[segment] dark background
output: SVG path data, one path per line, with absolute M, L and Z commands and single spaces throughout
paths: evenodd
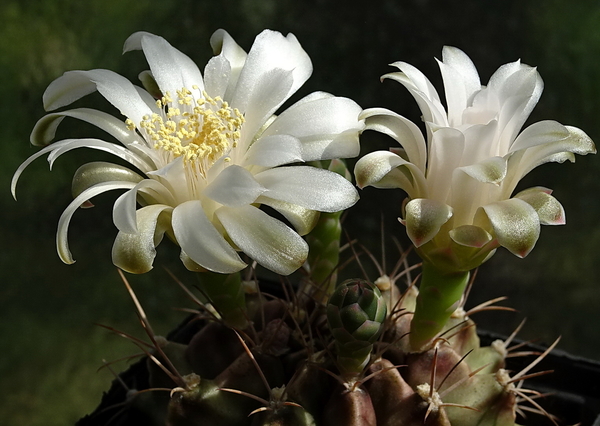
M 59 216 L 70 200 L 70 177 L 81 163 L 102 158 L 98 152 L 72 152 L 57 161 L 51 173 L 42 158 L 26 170 L 18 189 L 18 203 L 9 194 L 9 180 L 20 163 L 37 150 L 27 142 L 34 123 L 44 114 L 40 97 L 48 83 L 69 69 L 111 68 L 133 80 L 147 66 L 139 51 L 121 56 L 123 42 L 133 31 L 144 30 L 159 34 L 196 61 L 202 70 L 211 54 L 208 38 L 217 28 L 224 28 L 248 51 L 255 36 L 265 28 L 294 33 L 313 60 L 314 74 L 294 99 L 318 89 L 353 98 L 363 107 L 386 106 L 419 123 L 419 110 L 407 91 L 395 81 L 379 82 L 379 77 L 392 69 L 387 64 L 403 59 L 421 69 L 443 93 L 435 57 L 441 58 L 442 45 L 454 45 L 465 51 L 477 66 L 484 83 L 500 65 L 520 58 L 526 64 L 537 66 L 545 82 L 545 91 L 529 123 L 549 118 L 584 129 L 593 139 L 600 140 L 599 100 L 600 90 L 600 5 L 595 1 L 545 0 L 400 1 L 256 0 L 224 1 L 63 0 L 3 1 L 0 6 L 0 130 L 2 149 L 0 176 L 3 245 L 0 260 L 0 386 L 3 390 L 0 418 L 4 424 L 67 425 L 93 409 L 112 377 L 107 368 L 96 373 L 103 359 L 114 360 L 136 352 L 134 345 L 93 324 L 98 322 L 141 336 L 133 306 L 110 259 L 110 248 L 116 232 L 110 217 L 115 194 L 97 197 L 94 209 L 76 213 L 70 231 L 72 251 L 77 263 L 69 267 L 61 263 L 55 251 L 54 237 Z M 502 249 L 481 269 L 468 307 L 492 297 L 509 296 L 507 304 L 519 310 L 518 315 L 504 312 L 480 314 L 474 319 L 484 327 L 508 334 L 526 315 L 528 322 L 520 336 L 547 344 L 562 334 L 561 350 L 600 360 L 599 306 L 600 239 L 598 181 L 600 158 L 579 156 L 576 164 L 547 164 L 530 173 L 519 188 L 540 185 L 551 188 L 567 210 L 567 226 L 544 227 L 536 248 L 522 261 Z M 177 260 L 178 251 L 172 244 L 162 243 L 155 269 L 146 275 L 129 277 L 158 333 L 165 334 L 185 316 L 172 307 L 193 307 L 164 270 L 165 265 L 188 284 L 194 281 Z M 395 220 L 403 197 L 400 191 L 380 191 L 370 188 L 360 192 L 363 200 L 349 212 L 346 223 L 349 232 L 378 255 L 382 211 L 387 235 L 406 241 L 403 227 Z M 104 137 L 91 127 L 66 120 L 59 135 Z M 392 142 L 369 131 L 362 139 L 363 153 L 388 147 Z M 80 104 L 112 111 L 99 95 L 92 95 Z M 394 252 L 388 249 L 388 262 L 393 262 Z M 114 367 L 119 370 L 127 366 L 122 362 Z

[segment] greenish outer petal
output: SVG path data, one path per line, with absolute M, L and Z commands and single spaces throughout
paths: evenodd
M 147 92 L 151 94 L 154 98 L 158 99 L 162 98 L 163 95 L 150 70 L 146 70 L 138 74 L 138 78 Z
M 458 244 L 463 246 L 476 248 L 480 248 L 490 242 L 494 238 L 489 233 L 479 226 L 471 225 L 465 225 L 452 229 L 449 233 L 451 239 Z
M 490 157 L 478 163 L 457 168 L 479 182 L 498 184 L 503 180 L 507 172 L 507 160 L 502 157 Z
M 514 197 L 525 201 L 533 207 L 538 214 L 541 224 L 546 225 L 562 225 L 566 223 L 566 217 L 564 209 L 558 200 L 551 195 L 551 190 L 541 187 L 534 187 L 522 191 L 515 195 Z
M 452 216 L 452 207 L 432 199 L 415 199 L 408 202 L 405 208 L 405 218 L 404 222 L 407 228 L 407 234 L 415 246 L 419 247 L 434 238 L 439 231 L 442 225 L 446 223 Z
M 237 246 L 249 256 L 263 266 L 281 275 L 289 275 L 300 267 L 306 259 L 308 254 L 308 245 L 296 232 L 280 221 L 251 205 L 239 207 L 221 206 L 215 213 L 233 242 Z
M 506 248 L 512 253 L 519 257 L 525 257 L 533 248 L 539 236 L 540 230 L 540 220 L 538 215 L 534 208 L 527 202 L 517 198 L 514 198 L 489 204 L 482 207 L 491 225 L 500 245 Z
M 137 228 L 137 233 L 127 233 L 120 231 L 115 239 L 112 250 L 112 258 L 115 265 L 127 272 L 139 274 L 147 272 L 152 269 L 152 266 L 156 253 L 155 247 L 160 243 L 164 235 L 165 231 L 169 230 L 171 226 L 171 216 L 172 208 L 165 205 L 150 205 L 137 210 L 136 214 Z
M 144 179 L 142 176 L 126 167 L 120 165 L 107 162 L 91 162 L 85 164 L 78 168 L 74 175 L 72 182 L 72 194 L 74 198 L 92 186 L 102 182 L 117 181 L 126 181 L 138 183 Z
M 354 173 L 358 187 L 362 189 L 367 186 L 396 187 L 404 190 L 412 198 L 425 197 L 427 186 L 424 175 L 420 169 L 415 165 L 405 160 L 396 154 L 388 151 L 377 151 L 366 155 L 359 160 L 355 166 Z
M 292 225 L 298 233 L 300 235 L 306 235 L 315 227 L 319 219 L 320 213 L 316 211 L 305 208 L 298 205 L 279 200 L 277 200 L 264 196 L 259 196 L 256 201 L 257 203 L 264 204 L 274 209 L 284 216 Z

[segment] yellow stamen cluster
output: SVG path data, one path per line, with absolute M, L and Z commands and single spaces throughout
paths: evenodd
M 240 129 L 244 121 L 244 116 L 238 110 L 231 107 L 219 97 L 212 98 L 204 91 L 203 97 L 195 101 L 190 90 L 185 88 L 178 90 L 175 103 L 170 94 L 166 93 L 162 99 L 157 101 L 157 105 L 165 111 L 162 115 L 154 114 L 150 117 L 146 115 L 140 125 L 140 130 L 145 133 L 150 140 L 154 141 L 154 148 L 166 151 L 177 157 L 183 156 L 185 163 L 192 163 L 194 168 L 204 175 L 209 167 L 216 161 L 236 146 L 240 136 Z

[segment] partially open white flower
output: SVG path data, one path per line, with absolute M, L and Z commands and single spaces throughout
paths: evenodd
M 39 151 L 20 166 L 13 179 L 13 195 L 18 177 L 33 160 L 47 153 L 51 165 L 59 155 L 76 148 L 85 147 L 110 152 L 131 164 L 133 169 L 110 163 L 89 163 L 78 169 L 73 181 L 74 200 L 61 215 L 57 236 L 58 253 L 64 262 L 73 263 L 67 240 L 67 230 L 72 214 L 94 196 L 113 189 L 127 189 L 114 204 L 114 222 L 119 231 L 113 247 L 113 262 L 129 272 L 143 273 L 151 269 L 157 247 L 165 233 L 181 247 L 181 258 L 188 269 L 232 273 L 246 266 L 236 251 L 241 250 L 260 264 L 280 274 L 289 274 L 301 266 L 307 255 L 307 245 L 301 237 L 313 228 L 319 211 L 330 212 L 346 209 L 357 201 L 358 196 L 351 183 L 333 172 L 294 163 L 357 156 L 359 151 L 358 135 L 365 124 L 358 118 L 361 109 L 354 101 L 320 92 L 309 94 L 276 117 L 275 112 L 308 78 L 312 71 L 311 61 L 294 36 L 266 30 L 257 37 L 248 54 L 223 30 L 217 30 L 210 41 L 216 56 L 209 60 L 203 75 L 191 60 L 160 37 L 144 32 L 134 33 L 125 43 L 124 52 L 142 49 L 151 68 L 139 76 L 146 90 L 139 88 L 120 75 L 105 69 L 68 72 L 50 84 L 44 95 L 45 110 L 57 110 L 96 90 L 125 116 L 124 120 L 96 110 L 81 108 L 48 114 L 36 124 L 30 140 L 36 145 L 47 145 L 53 140 L 57 126 L 67 116 L 99 126 L 123 145 L 96 139 L 69 139 L 55 142 Z M 294 229 L 260 209 L 260 205 L 269 206 L 285 217 Z
M 420 106 L 427 133 L 427 143 L 418 127 L 407 119 L 389 110 L 378 108 L 365 110 L 361 116 L 366 122 L 366 129 L 376 130 L 394 138 L 402 147 L 368 154 L 357 163 L 355 173 L 358 185 L 402 189 L 409 195 L 403 209 L 403 219 L 409 236 L 423 257 L 445 268 L 467 270 L 477 267 L 499 246 L 503 246 L 519 257 L 526 256 L 537 242 L 541 224 L 562 224 L 566 222 L 563 208 L 547 188 L 537 187 L 512 195 L 520 179 L 537 166 L 547 162 L 574 161 L 574 154 L 595 153 L 595 145 L 582 130 L 552 121 L 543 121 L 531 125 L 520 133 L 521 128 L 539 99 L 543 88 L 543 83 L 536 69 L 518 61 L 501 66 L 492 76 L 487 86 L 482 86 L 476 69 L 468 56 L 457 48 L 444 47 L 440 67 L 444 83 L 447 106 L 446 111 L 432 83 L 418 70 L 404 61 L 391 64 L 401 70 L 381 77 L 398 81 L 408 89 Z

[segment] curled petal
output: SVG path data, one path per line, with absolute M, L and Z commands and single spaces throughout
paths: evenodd
M 363 188 L 367 186 L 379 186 L 385 178 L 396 170 L 400 170 L 403 173 L 394 173 L 397 183 L 397 187 L 403 189 L 412 198 L 425 197 L 427 187 L 424 174 L 416 165 L 405 160 L 399 156 L 391 152 L 385 151 L 378 151 L 370 153 L 359 159 L 355 166 L 354 173 L 357 184 L 359 188 Z M 387 183 L 385 187 L 391 187 Z
M 449 233 L 451 239 L 458 244 L 466 247 L 481 248 L 494 239 L 489 233 L 479 226 L 471 225 L 464 225 L 453 229 Z
M 433 239 L 440 229 L 452 216 L 452 207 L 431 199 L 413 199 L 406 204 L 405 209 L 405 217 L 404 222 L 407 228 L 407 234 L 417 248 Z
M 132 182 L 123 182 L 115 181 L 113 182 L 108 182 L 100 183 L 84 191 L 71 202 L 63 212 L 59 220 L 56 239 L 57 249 L 59 256 L 64 263 L 71 264 L 75 262 L 69 249 L 67 237 L 69 224 L 73 214 L 78 208 L 88 200 L 95 196 L 110 190 L 119 189 L 130 189 L 136 185 Z
M 106 162 L 91 162 L 85 164 L 78 168 L 74 175 L 72 182 L 72 194 L 74 198 L 89 188 L 99 183 L 113 181 L 128 181 L 136 184 L 145 179 L 137 173 L 123 166 Z
M 243 269 L 246 265 L 231 246 L 217 230 L 207 217 L 199 200 L 192 200 L 179 205 L 173 210 L 172 227 L 177 242 L 185 253 L 195 262 L 210 271 L 222 273 L 232 273 Z
M 114 242 L 112 250 L 112 258 L 115 265 L 127 272 L 139 274 L 147 272 L 152 269 L 152 265 L 157 252 L 155 249 L 162 240 L 164 233 L 170 229 L 172 208 L 164 205 L 157 204 L 144 207 L 140 209 L 136 212 L 136 227 L 137 231 L 135 233 L 119 232 Z
M 533 248 L 539 236 L 540 230 L 540 220 L 536 211 L 530 204 L 523 200 L 516 198 L 488 204 L 482 208 L 493 229 L 494 234 L 498 240 L 499 244 L 507 249 L 518 257 L 525 257 Z
M 259 197 L 255 202 L 266 205 L 274 209 L 286 218 L 300 235 L 306 235 L 315 227 L 319 218 L 319 212 L 302 207 L 298 205 L 270 198 L 263 195 Z
M 223 206 L 215 212 L 233 242 L 249 256 L 263 266 L 281 275 L 288 275 L 298 269 L 304 262 L 308 254 L 308 245 L 296 232 L 278 220 L 271 217 L 257 208 L 250 205 L 234 208 Z
M 391 111 L 381 108 L 371 108 L 366 110 L 361 114 L 360 118 L 365 120 L 365 130 L 374 130 L 385 134 L 391 137 L 401 145 L 406 153 L 407 159 L 425 173 L 427 154 L 426 144 L 420 129 L 411 121 Z
M 541 224 L 546 225 L 562 225 L 566 223 L 566 217 L 564 209 L 558 200 L 551 195 L 551 190 L 541 187 L 534 187 L 522 191 L 515 195 L 515 197 L 525 201 L 533 207 L 538 214 Z
M 148 194 L 148 198 L 152 199 L 153 204 L 165 204 L 174 205 L 175 201 L 172 195 L 160 182 L 150 179 L 144 179 L 138 183 L 131 189 L 120 196 L 115 202 L 113 208 L 113 221 L 115 225 L 121 232 L 130 233 L 134 233 L 138 232 L 136 228 L 136 208 L 138 201 L 138 195 Z
M 499 157 L 491 157 L 472 165 L 457 168 L 479 182 L 487 183 L 498 184 L 505 178 L 507 170 L 507 162 L 505 158 Z
M 326 212 L 337 212 L 348 208 L 355 204 L 359 197 L 354 185 L 338 174 L 330 171 L 306 166 L 291 166 L 270 169 L 255 175 L 256 181 L 268 190 L 263 194 L 271 198 L 302 206 L 308 209 Z
M 85 108 L 79 108 L 71 110 L 48 114 L 40 119 L 35 125 L 30 137 L 31 143 L 36 146 L 43 146 L 47 145 L 54 139 L 56 131 L 59 125 L 65 117 L 70 117 L 85 121 L 105 131 L 115 138 L 124 145 L 128 146 L 134 143 L 144 143 L 140 136 L 128 129 L 123 121 L 109 114 L 97 110 Z
M 232 165 L 225 168 L 204 190 L 204 195 L 221 204 L 231 206 L 239 206 L 249 204 L 255 202 L 256 198 L 267 190 L 257 182 L 249 171 L 237 165 Z

